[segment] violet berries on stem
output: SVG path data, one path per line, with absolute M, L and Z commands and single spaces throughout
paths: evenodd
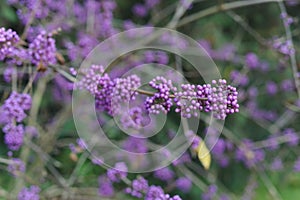
M 180 89 L 179 89 L 169 80 L 161 76 L 157 76 L 148 83 L 150 87 L 156 91 L 152 92 L 140 89 L 141 81 L 137 75 L 133 75 L 126 77 L 111 79 L 102 66 L 92 65 L 91 68 L 83 70 L 84 77 L 77 83 L 78 88 L 88 90 L 91 94 L 95 96 L 96 104 L 96 108 L 102 111 L 106 111 L 109 115 L 114 115 L 119 112 L 121 103 L 128 102 L 135 99 L 136 95 L 138 94 L 147 96 L 144 103 L 144 107 L 149 113 L 156 114 L 162 113 L 166 114 L 171 111 L 172 106 L 175 105 L 175 112 L 180 113 L 182 117 L 189 118 L 199 116 L 199 111 L 211 112 L 216 119 L 224 120 L 227 115 L 239 112 L 239 106 L 237 97 L 238 93 L 236 88 L 227 84 L 226 80 L 222 79 L 217 81 L 213 79 L 212 84 L 195 85 L 189 84 L 181 84 Z

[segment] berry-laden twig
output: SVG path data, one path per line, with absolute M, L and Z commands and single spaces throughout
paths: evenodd
M 213 80 L 211 84 L 198 85 L 182 84 L 179 89 L 173 85 L 172 81 L 160 76 L 158 76 L 149 82 L 149 86 L 155 91 L 153 92 L 140 89 L 141 83 L 140 79 L 137 75 L 133 75 L 123 78 L 111 79 L 102 66 L 98 65 L 92 65 L 90 68 L 82 70 L 83 78 L 76 83 L 77 88 L 89 91 L 94 96 L 95 96 L 96 108 L 101 111 L 106 111 L 109 115 L 114 115 L 120 112 L 120 104 L 135 99 L 137 94 L 145 95 L 147 96 L 144 104 L 145 108 L 149 113 L 158 114 L 161 112 L 166 114 L 170 111 L 172 106 L 176 105 L 175 112 L 180 112 L 182 117 L 189 118 L 193 116 L 197 117 L 199 111 L 208 112 L 212 112 L 214 117 L 221 120 L 225 119 L 227 115 L 239 112 L 239 106 L 237 97 L 238 93 L 236 88 L 227 84 L 226 80 L 222 79 L 217 81 Z

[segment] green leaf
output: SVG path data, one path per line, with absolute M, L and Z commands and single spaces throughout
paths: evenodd
M 7 21 L 11 22 L 15 23 L 13 22 L 17 22 L 18 19 L 15 11 L 13 8 L 7 6 L 3 6 L 1 10 L 2 11 L 2 15 L 6 20 L 7 18 Z

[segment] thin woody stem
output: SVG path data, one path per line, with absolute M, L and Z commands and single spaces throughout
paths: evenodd
M 297 62 L 295 53 L 289 55 L 290 59 L 291 65 L 292 70 L 295 84 L 298 96 L 298 99 L 300 99 L 300 78 L 299 80 L 298 75 Z M 284 24 L 284 19 L 282 19 L 283 21 L 287 41 L 290 41 L 292 49 L 295 49 L 293 42 L 293 40 L 290 25 L 286 24 Z M 278 0 L 279 7 L 281 11 L 281 13 L 287 13 L 286 10 L 285 6 L 282 0 L 280 0 L 279 2 Z
M 136 89 L 133 91 L 139 92 L 137 93 L 149 96 L 152 96 L 156 93 L 148 91 L 140 89 Z M 196 99 L 201 100 L 207 100 L 207 98 L 201 98 L 199 97 Z M 171 94 L 168 96 L 171 98 L 175 98 L 175 95 Z M 188 97 L 183 97 L 185 96 L 181 97 L 181 98 L 185 99 Z
M 241 1 L 238 1 L 227 3 L 220 4 L 206 9 L 196 13 L 183 18 L 178 22 L 177 27 L 181 27 L 187 24 L 202 18 L 222 11 L 226 11 L 242 7 L 244 7 L 259 4 L 274 2 L 278 2 L 278 0 L 245 0 Z
M 35 71 L 31 76 L 26 86 L 23 91 L 23 93 L 27 93 L 32 87 L 34 81 L 37 75 L 37 71 Z

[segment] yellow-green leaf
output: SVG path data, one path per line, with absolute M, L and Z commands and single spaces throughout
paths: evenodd
M 201 140 L 199 143 L 199 145 L 197 149 L 197 153 L 198 157 L 199 160 L 206 170 L 208 170 L 210 168 L 211 162 L 211 155 L 209 150 L 206 146 L 204 142 Z

